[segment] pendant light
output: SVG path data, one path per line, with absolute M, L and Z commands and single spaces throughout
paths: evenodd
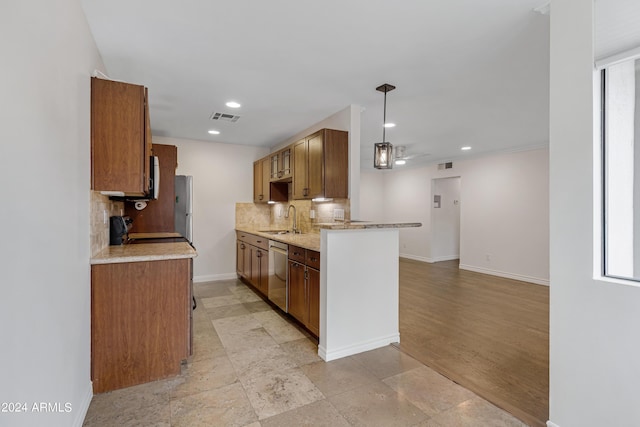
M 377 91 L 384 92 L 384 102 L 383 125 L 383 141 L 380 143 L 375 143 L 374 148 L 374 167 L 377 169 L 392 169 L 393 165 L 393 145 L 386 141 L 386 136 L 385 132 L 386 128 L 386 102 L 387 92 L 394 90 L 395 86 L 386 83 L 376 88 Z

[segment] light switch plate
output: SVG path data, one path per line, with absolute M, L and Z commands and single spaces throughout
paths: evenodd
M 334 220 L 344 220 L 344 209 L 334 209 L 334 216 L 333 214 Z

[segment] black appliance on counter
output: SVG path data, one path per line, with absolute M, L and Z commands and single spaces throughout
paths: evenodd
M 126 237 L 129 229 L 131 225 L 132 221 L 129 217 L 125 216 L 110 216 L 110 245 L 121 245 L 126 242 L 127 238 Z

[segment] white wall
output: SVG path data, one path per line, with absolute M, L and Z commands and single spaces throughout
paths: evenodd
M 194 261 L 194 281 L 203 281 L 227 279 L 236 277 L 235 268 L 235 206 L 236 202 L 253 202 L 253 162 L 267 155 L 269 151 L 267 148 L 153 136 L 154 143 L 178 146 L 178 165 L 176 175 L 193 175 L 193 243 L 199 255 Z
M 386 171 L 375 178 L 375 172 L 363 173 L 361 179 L 362 195 L 372 194 L 371 187 L 380 187 L 378 182 L 370 179 L 384 180 L 383 191 L 384 220 L 418 222 L 423 224 L 422 228 L 400 229 L 400 254 L 405 257 L 430 262 L 435 260 L 436 254 L 432 253 L 431 242 L 432 238 L 431 221 L 432 208 L 431 179 L 461 176 L 461 223 L 460 260 L 461 268 L 547 285 L 549 274 L 548 168 L 548 150 L 544 148 L 520 152 L 504 153 L 453 162 L 455 168 L 447 170 L 438 170 L 436 165 Z M 366 220 L 368 216 L 376 214 L 371 208 L 375 203 L 363 199 L 361 217 Z
M 582 0 L 554 0 L 551 15 L 551 80 L 550 140 L 551 176 L 550 180 L 551 258 L 550 315 L 550 421 L 560 427 L 585 426 L 640 426 L 640 365 L 639 361 L 640 288 L 594 279 L 594 261 L 597 257 L 598 239 L 594 239 L 594 185 L 599 181 L 594 172 L 594 150 L 597 154 L 594 128 L 593 51 L 593 3 Z
M 3 57 L 0 69 L 0 121 L 2 125 L 2 142 L 0 146 L 0 179 L 2 183 L 2 210 L 3 236 L 0 246 L 1 287 L 0 292 L 0 402 L 27 402 L 28 413 L 15 414 L 0 413 L 0 425 L 23 426 L 80 426 L 92 395 L 90 379 L 90 246 L 89 238 L 90 174 L 90 75 L 101 62 L 78 0 L 36 1 L 6 0 L 0 7 L 0 49 Z M 33 413 L 32 404 L 41 402 L 70 406 L 70 412 Z

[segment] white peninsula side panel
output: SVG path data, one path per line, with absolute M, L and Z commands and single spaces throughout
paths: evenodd
M 318 353 L 323 360 L 329 361 L 399 342 L 399 228 L 366 228 L 368 229 L 321 230 L 320 335 Z

